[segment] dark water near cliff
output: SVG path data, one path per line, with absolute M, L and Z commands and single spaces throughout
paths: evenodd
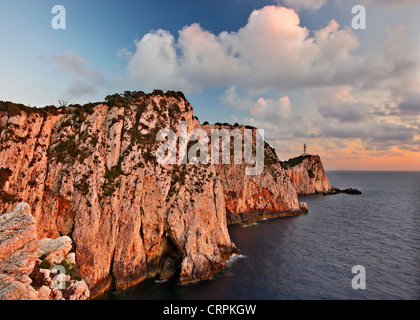
M 360 196 L 349 195 L 317 196 L 303 197 L 299 200 L 308 202 L 309 211 L 307 215 L 263 221 L 255 225 L 246 227 L 236 225 L 228 227 L 232 238 L 242 254 L 228 261 L 228 268 L 207 281 L 181 286 L 174 281 L 160 283 L 150 279 L 136 286 L 123 291 L 112 291 L 101 297 L 108 299 L 278 299 L 420 299 L 420 172 L 369 172 L 331 171 L 326 173 L 332 185 L 339 188 L 354 187 L 360 189 L 364 194 Z M 354 275 L 351 271 L 354 265 L 363 265 L 366 270 L 366 290 L 354 290 L 350 284 Z

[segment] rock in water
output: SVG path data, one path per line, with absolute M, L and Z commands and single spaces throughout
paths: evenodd
M 352 188 L 342 189 L 344 190 L 334 187 L 334 186 L 328 191 L 323 192 L 323 195 L 332 195 L 344 193 L 344 194 L 357 195 L 361 195 L 362 193 L 360 190 Z

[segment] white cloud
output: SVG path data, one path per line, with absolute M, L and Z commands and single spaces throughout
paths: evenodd
M 291 102 L 289 97 L 285 96 L 277 100 L 260 98 L 250 109 L 250 113 L 251 115 L 267 121 L 271 121 L 278 122 L 288 119 L 292 113 L 291 106 Z
M 236 32 L 223 32 L 217 35 L 203 29 L 197 24 L 184 27 L 179 33 L 178 42 L 168 31 L 160 30 L 148 33 L 139 41 L 135 41 L 136 49 L 129 61 L 127 68 L 129 81 L 146 88 L 179 89 L 187 92 L 200 90 L 204 87 L 213 87 L 234 86 L 240 89 L 260 93 L 272 89 L 276 90 L 320 85 L 328 83 L 347 82 L 354 78 L 355 74 L 361 67 L 361 59 L 352 53 L 360 43 L 350 28 L 340 29 L 337 22 L 331 21 L 326 27 L 316 31 L 313 37 L 305 27 L 300 26 L 299 16 L 294 10 L 282 7 L 268 6 L 251 13 L 247 24 Z
M 205 30 L 195 23 L 180 30 L 178 40 L 167 31 L 159 30 L 148 33 L 139 41 L 135 41 L 135 50 L 131 55 L 121 51 L 129 58 L 127 80 L 139 87 L 149 90 L 156 88 L 182 90 L 186 92 L 199 91 L 207 87 L 227 88 L 221 98 L 222 103 L 250 113 L 241 119 L 243 123 L 265 129 L 267 140 L 285 146 L 289 143 L 279 143 L 279 137 L 284 140 L 290 139 L 327 137 L 334 139 L 360 139 L 366 148 L 378 148 L 385 149 L 394 146 L 405 148 L 420 135 L 414 122 L 419 121 L 417 98 L 420 91 L 419 71 L 420 67 L 418 49 L 404 46 L 404 36 L 405 28 L 401 26 L 390 32 L 381 52 L 367 58 L 356 54 L 361 42 L 350 27 L 341 27 L 333 19 L 326 26 L 312 32 L 300 25 L 299 15 L 292 9 L 278 6 L 268 6 L 251 13 L 246 25 L 235 32 L 224 31 L 217 35 Z M 287 90 L 294 90 L 311 95 L 313 104 L 319 112 L 316 118 L 301 117 L 294 109 Z M 307 9 L 315 9 L 324 2 L 307 2 Z M 310 110 L 308 106 L 300 110 Z M 415 120 L 407 120 L 408 115 Z
M 398 6 L 415 5 L 419 5 L 419 0 L 277 0 L 277 3 L 283 4 L 288 7 L 295 9 L 296 11 L 300 11 L 305 10 L 309 12 L 314 12 L 327 5 L 345 5 L 347 6 L 360 5 L 369 6 L 367 5 L 382 6 Z
M 229 44 L 224 42 L 223 36 L 218 37 L 210 32 L 203 29 L 197 24 L 185 27 L 180 31 L 179 36 L 178 44 L 182 54 L 179 68 L 179 72 L 191 83 L 198 83 L 202 86 L 217 86 L 221 83 L 228 84 L 238 82 L 250 72 L 245 65 L 241 64 L 241 60 L 234 56 L 229 49 Z
M 148 33 L 139 41 L 135 41 L 136 51 L 131 57 L 127 66 L 129 74 L 129 80 L 134 83 L 137 83 L 147 90 L 151 90 L 156 88 L 160 88 L 164 89 L 169 88 L 178 89 L 186 85 L 178 75 L 178 64 L 174 37 L 167 31 L 159 29 L 159 30 Z

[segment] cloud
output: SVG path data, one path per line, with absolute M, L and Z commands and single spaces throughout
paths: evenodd
M 248 96 L 239 96 L 236 91 L 236 87 L 231 87 L 226 90 L 222 96 L 222 102 L 227 105 L 237 109 L 249 112 L 248 116 L 240 120 L 235 116 L 231 118 L 236 122 L 239 121 L 242 123 L 254 126 L 265 131 L 265 139 L 271 143 L 276 142 L 279 147 L 279 136 L 282 139 L 292 139 L 298 137 L 306 137 L 310 136 L 314 137 L 307 126 L 303 121 L 301 117 L 294 114 L 291 100 L 288 96 L 284 96 L 278 99 L 271 99 L 262 97 L 256 98 L 252 98 Z
M 88 61 L 83 58 L 78 56 L 75 52 L 71 50 L 67 50 L 64 54 L 60 55 L 53 55 L 50 59 L 55 62 L 58 66 L 58 71 L 60 72 L 69 73 L 75 76 L 85 78 L 93 82 L 98 83 L 102 83 L 105 81 L 101 73 L 96 70 L 88 69 Z
M 237 90 L 235 86 L 231 86 L 233 87 L 230 87 L 222 94 L 221 99 L 222 103 L 228 105 L 237 109 L 248 110 L 250 109 L 254 102 L 252 98 L 246 95 L 243 95 L 239 96 L 237 92 Z
M 304 9 L 305 10 L 312 11 L 316 11 L 327 3 L 327 0 L 283 0 L 284 4 L 289 7 L 293 8 L 299 11 L 300 10 Z
M 360 3 L 365 4 L 383 5 L 387 6 L 395 6 L 414 5 L 419 5 L 419 4 L 418 0 L 365 0 Z
M 149 90 L 156 88 L 182 90 L 188 92 L 201 90 L 203 86 L 216 86 L 221 83 L 226 84 L 233 83 L 246 74 L 246 68 L 241 67 L 238 60 L 228 52 L 228 49 L 217 36 L 203 29 L 197 24 L 184 27 L 179 33 L 179 39 L 175 44 L 175 38 L 167 31 L 161 29 L 146 34 L 140 41 L 136 41 L 136 50 L 132 55 L 127 67 L 130 82 L 139 84 Z M 177 55 L 177 49 L 183 54 Z
M 92 96 L 97 93 L 97 87 L 88 81 L 84 81 L 77 78 L 71 80 L 70 85 L 67 87 L 66 92 L 66 97 L 69 97 L 69 99 L 72 99 L 85 96 Z
M 180 31 L 178 43 L 179 47 L 182 52 L 182 57 L 180 63 L 180 71 L 189 83 L 199 83 L 203 86 L 217 86 L 221 83 L 228 84 L 235 83 L 239 81 L 249 73 L 248 68 L 242 64 L 240 59 L 233 54 L 225 38 L 226 32 L 219 37 L 201 28 L 199 24 L 193 24 L 184 28 Z
M 276 0 L 279 5 L 283 4 L 288 7 L 295 9 L 296 11 L 300 11 L 304 10 L 310 12 L 314 12 L 327 5 L 345 5 L 349 6 L 358 5 L 362 5 L 369 6 L 367 5 L 382 6 L 396 6 L 415 5 L 419 5 L 418 0 L 349 0 L 299 0 Z
M 420 132 L 418 123 L 420 123 L 420 62 L 418 49 L 406 43 L 405 33 L 406 29 L 403 25 L 389 31 L 381 52 L 372 56 L 366 60 L 359 79 L 350 85 L 315 88 L 310 90 L 312 101 L 318 108 L 320 118 L 312 124 L 327 138 L 358 139 L 366 149 L 383 150 L 388 150 L 394 147 L 406 150 L 419 151 L 417 147 L 411 146 L 412 142 L 418 140 Z
M 394 145 L 408 144 L 413 140 L 415 132 L 414 129 L 402 124 L 390 123 L 383 121 L 374 121 L 367 125 L 364 123 L 355 123 L 325 122 L 323 125 L 323 133 L 325 137 L 352 139 L 359 138 L 366 142 L 369 145 L 378 147 L 379 146 L 385 146 L 390 147 Z
M 147 90 L 156 88 L 167 89 L 171 88 L 178 89 L 187 86 L 178 74 L 178 64 L 174 37 L 167 31 L 160 29 L 147 34 L 140 40 L 135 42 L 136 50 L 132 55 L 128 63 L 127 68 L 129 75 L 128 80 L 139 85 Z
M 292 113 L 291 106 L 291 102 L 289 97 L 285 96 L 276 101 L 271 99 L 260 98 L 250 109 L 250 114 L 253 116 L 263 120 L 271 122 L 272 121 L 277 122 L 277 123 L 290 118 Z
M 318 133 L 312 131 L 299 115 L 294 114 L 292 102 L 288 96 L 284 96 L 277 100 L 260 97 L 248 107 L 249 112 L 249 116 L 242 119 L 242 123 L 254 126 L 265 131 L 265 140 L 271 143 L 276 143 L 277 146 L 280 146 L 279 141 L 282 140 L 286 141 L 297 138 L 304 138 L 308 137 L 312 138 L 319 137 Z M 288 142 L 286 144 L 282 143 L 283 148 Z
M 340 102 L 342 103 L 324 105 L 319 107 L 319 110 L 322 116 L 326 118 L 331 118 L 339 120 L 341 122 L 356 122 L 361 120 L 367 115 L 366 111 L 367 107 L 365 103 L 344 102 Z
M 246 24 L 238 30 L 216 34 L 204 29 L 198 23 L 183 27 L 178 33 L 178 39 L 168 31 L 159 29 L 148 33 L 140 40 L 135 42 L 135 51 L 120 50 L 119 54 L 128 60 L 125 81 L 149 91 L 155 88 L 181 90 L 187 92 L 195 92 L 208 88 L 226 88 L 220 100 L 225 104 L 239 109 L 243 115 L 242 122 L 265 130 L 267 140 L 288 148 L 290 140 L 301 139 L 352 139 L 358 142 L 358 147 L 386 150 L 393 147 L 416 149 L 409 144 L 418 138 L 419 106 L 418 93 L 420 89 L 419 72 L 420 68 L 418 48 L 406 46 L 405 27 L 401 26 L 389 32 L 381 52 L 365 58 L 356 54 L 361 42 L 350 27 L 341 27 L 334 19 L 317 30 L 310 30 L 300 25 L 300 18 L 295 10 L 279 6 L 266 6 L 251 13 Z M 311 101 L 319 112 L 317 116 L 310 112 L 311 118 L 295 113 L 289 90 L 311 96 Z M 327 1 L 294 1 L 296 9 L 315 10 Z M 309 105 L 300 110 L 310 110 Z
M 217 35 L 205 30 L 197 24 L 186 26 L 179 32 L 178 40 L 166 30 L 149 31 L 140 41 L 135 41 L 135 50 L 129 58 L 127 69 L 127 80 L 134 84 L 150 89 L 153 87 L 177 89 L 188 92 L 201 90 L 205 87 L 214 87 L 235 86 L 238 90 L 259 93 L 272 89 L 280 89 L 301 88 L 339 82 L 349 82 L 355 77 L 362 66 L 362 59 L 354 54 L 354 50 L 359 46 L 359 41 L 350 28 L 340 29 L 338 23 L 333 20 L 325 27 L 315 31 L 314 36 L 304 27 L 300 26 L 300 18 L 294 10 L 276 6 L 268 6 L 252 12 L 246 25 L 235 32 L 224 31 Z
M 117 50 L 116 54 L 118 58 L 122 58 L 122 59 L 126 58 L 130 58 L 133 54 L 128 48 L 122 48 L 118 50 Z
M 364 71 L 361 75 L 363 80 L 362 84 L 364 89 L 387 89 L 391 88 L 396 95 L 400 94 L 408 88 L 415 86 L 418 91 L 419 86 L 420 56 L 419 48 L 414 47 L 406 44 L 406 27 L 401 25 L 394 29 L 388 30 L 388 34 L 383 46 L 382 52 L 372 56 L 366 60 Z
M 420 116 L 420 89 L 419 91 L 415 91 L 407 92 L 401 102 L 398 106 L 398 110 L 399 110 L 401 115 L 406 116 Z
M 61 75 L 71 75 L 70 85 L 67 88 L 65 94 L 65 98 L 70 100 L 84 96 L 90 96 L 96 93 L 98 88 L 104 86 L 108 83 L 101 73 L 95 69 L 89 68 L 89 62 L 83 58 L 79 56 L 72 50 L 67 50 L 66 52 L 60 55 L 54 55 L 48 58 L 42 58 L 55 64 L 56 64 L 57 68 L 56 72 Z
M 343 119 L 332 119 L 326 118 L 322 119 L 318 119 L 317 124 L 322 135 L 323 139 L 342 139 L 350 141 L 359 141 L 365 150 L 388 150 L 395 148 L 404 150 L 419 151 L 419 147 L 413 146 L 413 141 L 416 141 L 416 137 L 419 133 L 418 129 L 406 123 L 399 123 L 390 121 L 395 119 L 368 116 L 356 122 L 350 121 L 343 121 Z
M 341 123 L 346 122 L 358 122 L 362 120 L 373 113 L 374 106 L 370 104 L 356 100 L 354 96 L 351 92 L 351 86 L 343 86 L 345 87 L 319 89 L 313 92 L 312 100 L 318 108 L 319 113 L 326 119 L 333 119 Z

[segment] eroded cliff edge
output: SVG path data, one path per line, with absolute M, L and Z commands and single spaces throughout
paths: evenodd
M 76 271 L 86 282 L 93 296 L 99 294 L 108 288 L 113 280 L 117 288 L 131 286 L 149 277 L 165 278 L 178 275 L 181 283 L 209 278 L 215 272 L 225 267 L 227 257 L 237 251 L 227 232 L 227 218 L 255 212 L 267 215 L 287 215 L 305 212 L 298 202 L 296 190 L 274 152 L 267 144 L 264 149 L 266 162 L 263 173 L 258 176 L 245 175 L 245 165 L 159 165 L 156 161 L 156 152 L 161 142 L 156 142 L 156 133 L 163 128 L 170 128 L 178 134 L 179 121 L 187 121 L 189 131 L 195 128 L 210 130 L 211 126 L 201 126 L 191 106 L 182 93 L 154 91 L 151 95 L 140 92 L 127 92 L 123 95 L 108 96 L 105 102 L 61 108 L 49 107 L 39 109 L 3 102 L 0 107 L 0 168 L 1 172 L 0 212 L 10 212 L 19 201 L 27 202 L 37 223 L 38 239 L 68 236 L 72 239 L 76 256 Z
M 323 165 L 319 156 L 317 155 L 302 155 L 298 157 L 290 159 L 287 161 L 281 163 L 285 169 L 290 180 L 299 196 L 315 194 L 318 194 L 330 191 L 330 183 L 328 178 L 326 175 Z

